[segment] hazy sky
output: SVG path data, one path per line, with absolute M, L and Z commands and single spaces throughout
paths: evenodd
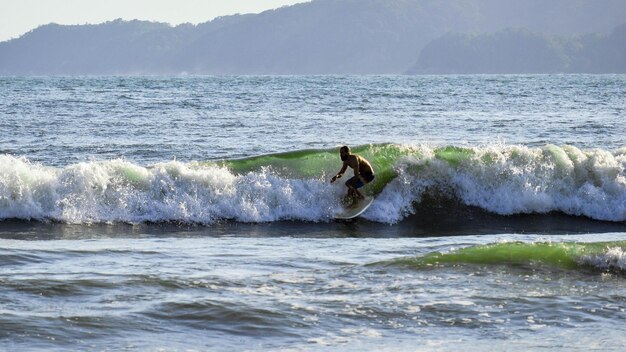
M 41 25 L 50 23 L 69 24 L 101 23 L 119 18 L 127 20 L 136 19 L 165 22 L 175 25 L 187 22 L 195 24 L 205 22 L 219 16 L 241 13 L 256 13 L 271 9 L 302 2 L 308 2 L 308 0 L 0 0 L 0 41 L 16 38 L 29 31 Z

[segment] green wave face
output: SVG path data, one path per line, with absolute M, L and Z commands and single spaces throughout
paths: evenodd
M 489 265 L 515 265 L 540 264 L 567 269 L 573 269 L 591 265 L 583 258 L 593 256 L 602 256 L 610 248 L 617 248 L 626 249 L 626 240 L 617 242 L 577 243 L 568 242 L 558 243 L 524 243 L 520 242 L 492 244 L 481 246 L 474 246 L 461 249 L 448 253 L 431 253 L 422 257 L 410 258 L 402 258 L 390 261 L 386 264 L 408 266 L 418 268 L 439 265 L 474 264 Z
M 331 149 L 321 149 L 301 150 L 290 152 L 264 155 L 240 159 L 220 161 L 218 165 L 225 167 L 237 174 L 243 174 L 268 168 L 272 171 L 282 176 L 294 178 L 330 179 L 330 177 L 340 170 L 342 163 L 339 157 L 339 147 Z M 415 154 L 415 150 L 391 144 L 378 144 L 358 146 L 351 149 L 354 154 L 359 154 L 368 160 L 374 168 L 376 175 L 375 179 L 368 188 L 375 194 L 380 193 L 385 186 L 398 175 L 393 167 L 399 158 Z M 348 170 L 344 179 L 351 176 L 351 170 Z
M 330 149 L 313 149 L 264 155 L 238 159 L 225 160 L 216 163 L 220 166 L 225 167 L 237 174 L 259 171 L 268 168 L 273 172 L 285 177 L 296 178 L 322 179 L 331 177 L 341 168 L 342 163 L 339 157 L 339 147 Z M 421 149 L 391 144 L 375 144 L 373 145 L 362 145 L 351 148 L 352 152 L 360 155 L 367 159 L 373 166 L 377 177 L 368 187 L 373 194 L 379 194 L 388 183 L 392 181 L 398 175 L 394 167 L 401 158 L 410 157 L 417 159 L 425 158 Z M 457 166 L 462 162 L 469 159 L 474 153 L 472 149 L 446 146 L 434 150 L 435 159 L 447 161 L 451 166 Z M 348 170 L 346 177 L 351 175 L 351 170 Z
M 474 155 L 474 151 L 468 148 L 464 148 L 453 146 L 448 146 L 444 147 L 435 149 L 434 153 L 436 158 L 440 160 L 444 160 L 448 162 L 451 166 L 457 166 L 463 162 L 469 159 Z
M 467 205 L 479 207 L 489 212 L 502 215 L 558 212 L 600 220 L 615 221 L 626 221 L 624 171 L 625 153 L 597 149 L 584 151 L 574 147 L 549 145 L 534 148 L 518 145 L 494 145 L 469 147 L 383 144 L 353 146 L 352 151 L 370 160 L 377 176 L 374 181 L 362 190 L 369 194 L 388 196 L 377 200 L 385 203 L 387 215 L 380 212 L 370 214 L 375 221 L 390 222 L 399 221 L 413 205 L 420 202 L 424 194 L 452 196 Z M 299 150 L 289 152 L 198 164 L 219 166 L 238 176 L 253 174 L 273 175 L 288 181 L 299 180 L 325 184 L 342 166 L 339 156 L 339 147 L 325 149 Z M 353 174 L 349 170 L 339 185 Z M 393 187 L 384 190 L 393 180 Z

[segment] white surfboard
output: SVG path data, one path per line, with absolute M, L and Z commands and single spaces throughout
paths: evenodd
M 375 198 L 367 196 L 365 198 L 359 201 L 353 206 L 344 209 L 335 215 L 335 219 L 340 219 L 344 220 L 348 219 L 352 219 L 360 215 L 367 210 L 373 202 Z

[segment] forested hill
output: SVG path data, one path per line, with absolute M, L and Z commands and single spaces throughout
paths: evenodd
M 420 54 L 423 48 L 452 47 L 454 42 L 489 42 L 489 36 L 509 35 L 505 28 L 516 28 L 550 38 L 577 37 L 586 45 L 612 45 L 602 42 L 616 26 L 626 22 L 626 1 L 620 0 L 315 0 L 253 15 L 226 16 L 203 24 L 171 26 L 161 23 L 116 20 L 96 25 L 80 25 L 68 26 L 52 24 L 42 26 L 16 39 L 0 43 L 0 75 L 94 74 L 332 74 L 403 73 L 412 68 L 418 71 L 432 70 Z M 597 61 L 581 58 L 582 62 L 569 66 L 594 70 Z M 601 33 L 596 36 L 585 37 L 583 33 Z
M 626 23 L 616 28 L 608 35 L 592 34 L 563 37 L 545 35 L 518 29 L 508 29 L 489 34 L 450 33 L 432 41 L 422 50 L 416 64 L 408 73 L 442 73 L 446 74 L 487 73 L 626 73 Z

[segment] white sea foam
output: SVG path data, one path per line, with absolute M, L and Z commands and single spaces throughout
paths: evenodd
M 336 208 L 342 190 L 327 185 L 319 180 L 288 179 L 277 176 L 265 170 L 236 176 L 224 167 L 191 165 L 173 161 L 154 165 L 148 168 L 139 166 L 123 160 L 79 163 L 62 169 L 47 168 L 20 158 L 3 155 L 0 159 L 0 218 L 47 219 L 71 223 L 112 222 L 179 221 L 209 224 L 221 219 L 231 219 L 244 222 L 261 222 L 291 219 L 318 221 L 329 217 Z
M 611 270 L 626 271 L 626 254 L 623 248 L 619 247 L 611 247 L 606 249 L 603 253 L 583 256 L 579 260 L 581 264 L 588 265 L 604 270 Z
M 583 151 L 571 146 L 561 147 L 550 145 L 540 148 L 495 145 L 479 148 L 469 148 L 469 156 L 460 160 L 457 164 L 437 158 L 430 147 L 423 147 L 418 150 L 419 157 L 411 157 L 400 160 L 396 166 L 399 176 L 386 187 L 366 216 L 372 220 L 388 222 L 396 222 L 412 211 L 411 203 L 420 200 L 425 190 L 433 189 L 437 192 L 446 192 L 468 205 L 477 206 L 494 213 L 505 215 L 524 213 L 542 213 L 557 211 L 572 215 L 580 215 L 601 220 L 626 221 L 626 154 L 622 149 L 614 153 L 599 149 Z

